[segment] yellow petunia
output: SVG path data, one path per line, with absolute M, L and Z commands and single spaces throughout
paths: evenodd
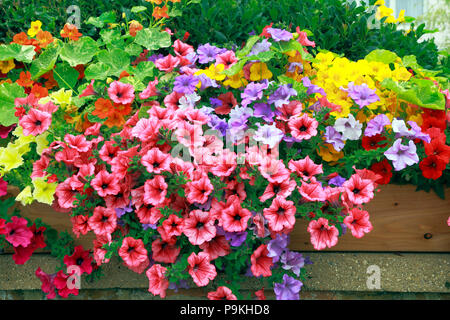
M 0 148 L 0 168 L 2 172 L 8 172 L 22 165 L 23 161 L 22 157 L 17 149 L 13 148 Z
M 265 79 L 271 79 L 273 75 L 271 71 L 270 71 L 265 63 L 261 62 L 257 62 L 250 66 L 250 80 L 253 81 L 259 81 Z
M 28 205 L 32 203 L 34 199 L 31 191 L 31 187 L 29 185 L 18 194 L 15 200 L 19 202 L 24 206 Z
M 317 154 L 322 157 L 323 160 L 329 162 L 334 162 L 344 157 L 344 153 L 341 151 L 337 152 L 331 144 L 325 144 L 325 147 L 320 147 L 318 151 L 317 149 Z
M 47 141 L 48 132 L 43 133 L 43 134 L 36 136 L 36 142 L 37 146 L 36 147 L 36 152 L 39 154 L 37 155 L 41 155 L 44 149 L 48 148 L 49 144 L 48 139 Z
M 30 37 L 32 37 L 36 36 L 37 33 L 41 30 L 42 22 L 38 20 L 31 22 L 31 26 L 27 33 Z
M 7 74 L 10 70 L 14 69 L 15 65 L 14 63 L 14 59 L 9 59 L 11 60 L 4 61 L 0 61 L 0 69 L 1 73 Z
M 220 73 L 225 70 L 225 66 L 222 64 L 216 64 L 218 65 L 211 64 L 208 69 L 205 73 L 208 77 L 215 80 L 220 81 L 224 80 L 226 77 L 226 75 Z
M 32 182 L 34 187 L 33 196 L 33 198 L 39 202 L 44 203 L 50 205 L 52 205 L 54 198 L 54 194 L 58 185 L 55 181 L 55 183 L 47 183 L 44 178 L 35 178 Z
M 397 65 L 395 69 L 392 73 L 392 76 L 394 80 L 399 81 L 408 81 L 411 77 L 412 75 L 406 68 L 402 67 L 397 67 Z
M 50 95 L 51 98 L 53 103 L 57 104 L 64 108 L 65 107 L 71 103 L 72 91 L 73 90 L 69 90 L 61 89 L 51 94 Z
M 226 86 L 229 86 L 235 89 L 242 88 L 240 87 L 245 87 L 248 83 L 248 82 L 244 77 L 244 73 L 242 69 L 240 72 L 232 76 L 230 76 L 222 83 Z

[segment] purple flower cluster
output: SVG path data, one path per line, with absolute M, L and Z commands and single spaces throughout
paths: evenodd
M 376 89 L 371 89 L 364 83 L 361 85 L 354 85 L 354 82 L 349 82 L 348 85 L 348 89 L 342 88 L 341 86 L 341 90 L 348 92 L 348 94 L 360 108 L 370 105 L 370 104 L 380 100 L 380 98 L 375 93 Z

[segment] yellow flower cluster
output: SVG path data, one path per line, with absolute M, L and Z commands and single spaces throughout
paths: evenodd
M 393 14 L 393 9 L 390 8 L 385 6 L 385 1 L 383 0 L 379 0 L 374 4 L 378 6 L 376 16 L 377 19 L 380 20 L 386 17 L 387 17 L 385 21 L 387 23 L 400 23 L 405 22 L 405 10 L 401 10 L 397 19 L 395 17 Z

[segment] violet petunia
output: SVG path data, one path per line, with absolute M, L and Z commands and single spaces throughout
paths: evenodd
M 268 252 L 267 256 L 272 258 L 273 262 L 278 262 L 280 258 L 283 253 L 287 248 L 287 246 L 289 243 L 289 236 L 285 234 L 280 234 L 276 236 L 276 238 L 269 241 L 267 247 Z
M 338 132 L 335 128 L 331 126 L 327 126 L 325 129 L 324 138 L 325 136 L 325 142 L 333 145 L 334 149 L 337 151 L 339 151 L 343 149 L 345 145 L 343 139 L 342 134 Z
M 273 117 L 275 116 L 275 112 L 271 109 L 270 105 L 266 103 L 256 103 L 253 105 L 254 111 L 253 116 L 256 117 L 262 118 L 265 122 L 269 123 L 273 122 Z
M 294 96 L 297 96 L 297 90 L 293 89 L 291 84 L 281 85 L 269 98 L 268 101 L 269 104 L 273 104 L 278 108 L 284 105 L 289 103 L 289 99 Z
M 379 114 L 369 121 L 364 133 L 364 135 L 369 137 L 374 136 L 383 132 L 385 126 L 390 125 L 391 123 L 388 117 L 384 114 Z
M 242 100 L 241 104 L 245 107 L 252 102 L 261 99 L 263 95 L 263 90 L 268 88 L 268 81 L 266 80 L 260 83 L 252 82 L 248 84 L 241 95 Z
M 120 208 L 116 208 L 115 210 L 117 217 L 117 218 L 121 218 L 125 213 L 133 212 L 132 204 L 131 201 L 130 202 L 126 207 Z
M 262 41 L 255 44 L 252 48 L 248 56 L 251 56 L 256 55 L 260 53 L 269 51 L 272 44 L 266 39 L 263 39 Z
M 293 38 L 293 34 L 285 30 L 276 28 L 268 28 L 267 31 L 267 33 L 269 33 L 274 41 L 278 42 L 283 41 L 288 41 L 292 39 Z
M 271 149 L 273 148 L 283 139 L 284 135 L 283 131 L 282 131 L 275 126 L 275 124 L 270 125 L 266 125 L 260 126 L 259 122 L 258 125 L 257 123 L 258 129 L 253 136 L 254 141 L 263 142 L 261 143 L 268 145 Z
M 199 63 L 204 64 L 211 62 L 215 60 L 216 56 L 222 52 L 222 50 L 215 46 L 213 46 L 208 43 L 204 45 L 199 46 L 197 50 L 198 58 Z
M 319 86 L 312 84 L 310 79 L 306 76 L 302 78 L 302 82 L 304 87 L 307 88 L 307 94 L 310 95 L 317 93 L 319 93 L 323 96 L 326 96 L 326 94 L 323 88 L 320 88 Z
M 287 250 L 282 254 L 281 258 L 282 268 L 286 270 L 292 270 L 292 272 L 299 277 L 301 268 L 303 268 L 305 264 L 305 259 L 304 259 L 302 254 L 294 251 Z
M 181 75 L 177 77 L 176 76 L 174 83 L 174 89 L 173 89 L 175 92 L 187 94 L 191 94 L 195 92 L 196 86 L 199 82 L 199 80 L 196 76 L 188 75 Z
M 275 283 L 274 286 L 274 290 L 276 297 L 277 300 L 300 300 L 299 293 L 303 284 L 302 282 L 291 277 L 286 274 L 284 274 L 282 283 Z
M 348 94 L 360 108 L 367 106 L 381 99 L 376 94 L 376 89 L 370 89 L 367 84 L 363 83 L 362 85 L 355 85 L 354 82 L 349 82 L 346 89 L 342 87 L 340 89 L 347 92 Z
M 395 171 L 399 171 L 407 167 L 419 162 L 419 158 L 416 152 L 416 147 L 413 141 L 409 141 L 409 145 L 403 145 L 401 137 L 394 142 L 394 143 L 384 154 L 386 158 L 392 161 Z

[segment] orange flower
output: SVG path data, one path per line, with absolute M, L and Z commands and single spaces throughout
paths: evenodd
M 29 71 L 26 71 L 26 73 L 22 71 L 20 74 L 20 78 L 16 81 L 20 86 L 25 87 L 32 87 L 34 82 L 35 81 L 31 80 L 31 75 Z
M 131 106 L 131 102 L 130 104 L 120 104 L 114 103 L 114 111 L 120 114 L 125 116 L 130 114 L 132 110 Z
M 134 20 L 130 22 L 130 24 L 129 31 L 131 36 L 135 37 L 138 31 L 143 29 L 143 26 L 138 22 Z
M 37 33 L 36 38 L 41 48 L 46 48 L 49 44 L 53 42 L 53 38 L 50 32 L 41 30 Z
M 36 97 L 40 99 L 41 98 L 46 97 L 48 96 L 48 92 L 47 88 L 46 88 L 39 84 L 34 84 L 31 90 L 31 94 L 32 92 Z
M 58 86 L 58 84 L 54 78 L 53 75 L 53 70 L 50 70 L 50 71 L 42 75 L 42 78 L 47 79 L 46 83 L 45 81 L 45 88 L 49 89 L 49 90 L 53 88 Z
M 126 71 L 125 70 L 121 72 L 119 76 L 119 80 L 126 77 L 128 77 L 131 75 Z
M 168 14 L 167 13 L 168 9 L 166 5 L 162 6 L 164 7 L 155 7 L 153 12 L 152 15 L 156 20 L 160 19 L 164 17 L 165 18 L 169 18 Z
M 158 5 L 162 3 L 162 0 L 146 0 L 144 1 L 148 2 Z
M 104 119 L 109 116 L 109 115 L 113 109 L 113 105 L 111 101 L 107 99 L 101 98 L 99 98 L 95 103 L 95 110 L 91 113 L 96 116 L 97 116 L 102 119 Z
M 111 114 L 110 114 L 104 124 L 110 128 L 114 126 L 119 127 L 123 126 L 124 123 L 125 125 L 125 120 L 123 116 L 120 114 L 116 112 L 115 112 Z
M 31 40 L 30 40 L 25 32 L 21 32 L 13 36 L 13 40 L 12 42 L 17 44 L 24 45 L 29 45 L 31 42 Z
M 72 24 L 66 24 L 63 29 L 62 31 L 61 29 L 60 35 L 64 38 L 69 38 L 74 41 L 77 41 L 82 35 L 78 30 L 76 26 Z

